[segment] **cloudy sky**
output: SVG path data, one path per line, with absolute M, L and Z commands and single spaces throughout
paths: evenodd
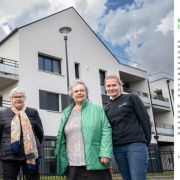
M 150 74 L 156 73 L 161 71 L 173 74 L 173 55 L 174 51 L 173 42 L 174 35 L 173 34 L 173 22 L 174 8 L 173 0 L 24 0 L 26 1 L 18 0 L 0 0 L 0 40 L 8 33 L 15 28 L 26 24 L 49 15 L 69 7 L 73 6 L 109 48 L 117 57 L 121 62 L 126 63 L 129 61 L 140 64 L 140 68 L 146 70 Z

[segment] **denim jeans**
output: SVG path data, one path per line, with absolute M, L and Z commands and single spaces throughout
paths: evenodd
M 136 143 L 131 143 L 129 144 L 116 147 L 113 147 L 113 150 L 116 162 L 118 166 L 119 171 L 123 178 L 123 180 L 146 180 L 147 171 L 148 157 L 148 149 L 146 144 L 144 143 L 138 142 Z

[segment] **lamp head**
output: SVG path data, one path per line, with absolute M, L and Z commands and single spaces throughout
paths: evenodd
M 61 27 L 59 30 L 59 32 L 66 35 L 67 34 L 71 32 L 72 30 L 72 28 L 68 27 Z

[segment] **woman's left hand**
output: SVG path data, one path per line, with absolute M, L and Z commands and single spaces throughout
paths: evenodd
M 110 159 L 105 157 L 101 157 L 101 163 L 105 165 L 110 162 Z

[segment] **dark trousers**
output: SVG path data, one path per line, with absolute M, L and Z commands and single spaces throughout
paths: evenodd
M 25 160 L 21 161 L 4 161 L 2 162 L 3 174 L 3 180 L 17 180 L 17 177 L 19 173 L 21 167 L 22 167 L 23 173 L 26 179 L 27 180 L 40 180 L 39 169 L 39 165 L 37 165 L 37 171 L 33 172 L 31 172 L 27 171 L 27 167 L 26 162 Z
M 86 167 L 84 166 L 70 166 L 68 167 L 67 176 L 67 180 L 112 180 L 111 174 L 109 169 L 103 170 L 86 170 Z

